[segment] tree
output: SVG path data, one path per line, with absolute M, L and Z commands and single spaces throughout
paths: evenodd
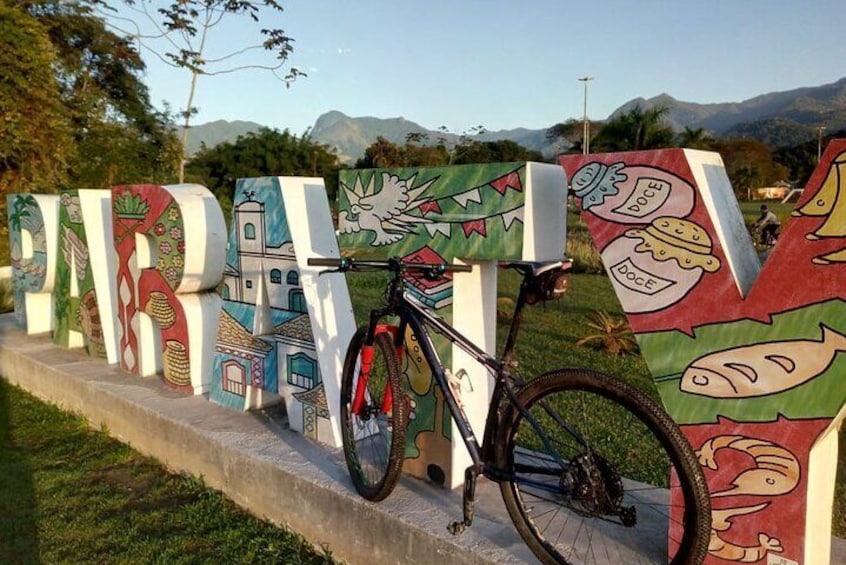
M 422 144 L 428 140 L 428 134 L 423 132 L 410 132 L 406 134 L 405 140 L 407 144 L 414 144 L 418 145 Z
M 365 150 L 364 156 L 356 161 L 355 168 L 380 168 L 403 167 L 441 166 L 448 164 L 449 159 L 448 151 L 442 142 L 435 146 L 418 144 L 428 140 L 427 134 L 409 133 L 406 137 L 407 143 L 401 146 L 393 143 L 381 136 Z
M 565 122 L 555 124 L 546 130 L 546 139 L 556 147 L 556 153 L 581 153 L 582 151 L 584 124 L 583 120 L 570 119 Z M 603 126 L 602 122 L 596 122 L 590 121 L 588 123 L 591 139 L 594 139 Z
M 382 136 L 378 136 L 376 141 L 367 148 L 363 157 L 357 161 L 356 168 L 376 168 L 397 167 L 406 166 L 406 161 L 405 156 L 401 147 L 391 142 Z
M 464 147 L 455 160 L 454 164 L 489 163 L 518 161 L 543 161 L 543 156 L 537 151 L 529 150 L 515 142 L 511 140 L 498 140 L 496 141 L 475 141 Z
M 448 163 L 449 157 L 448 151 L 442 144 L 434 145 L 427 145 L 419 144 L 428 140 L 428 136 L 424 133 L 421 137 L 413 136 L 409 142 L 409 136 L 414 135 L 410 133 L 407 137 L 407 142 L 402 149 L 404 154 L 403 161 L 406 166 L 425 167 L 438 166 L 442 166 Z
M 3 118 L 0 122 L 0 192 L 55 191 L 66 182 L 68 162 L 72 151 L 72 117 L 68 107 L 63 103 L 61 87 L 53 70 L 59 63 L 44 26 L 25 12 L 0 5 L 0 66 L 3 76 L 0 86 L 0 112 Z M 5 219 L 5 198 L 1 198 L 0 205 Z
M 144 64 L 126 41 L 107 30 L 103 21 L 95 16 L 88 1 L 35 0 L 23 1 L 0 1 L 0 142 L 0 216 L 6 217 L 6 198 L 1 195 L 10 192 L 56 192 L 64 188 L 107 186 L 115 182 L 144 182 L 166 176 L 166 151 L 175 141 L 163 117 L 151 108 L 145 85 L 139 79 Z M 0 244 L 0 264 L 8 263 L 8 248 Z M 9 229 L 0 223 L 0 237 Z
M 324 178 L 330 199 L 337 193 L 337 173 L 339 168 L 337 156 L 324 146 L 311 142 L 306 134 L 301 137 L 292 134 L 287 130 L 281 132 L 275 129 L 264 128 L 239 138 L 233 143 L 223 143 L 210 148 L 203 148 L 187 163 L 186 174 L 190 181 L 204 184 L 216 195 L 223 205 L 232 202 L 237 178 L 268 176 L 315 176 Z
M 686 125 L 684 129 L 678 136 L 678 145 L 683 148 L 702 149 L 710 149 L 712 146 L 714 141 L 705 129 L 701 127 L 694 129 Z
M 163 145 L 169 133 L 163 116 L 152 108 L 146 86 L 140 78 L 146 66 L 129 40 L 115 34 L 108 29 L 103 19 L 97 16 L 93 7 L 100 5 L 99 0 L 85 0 L 78 2 L 66 2 L 59 0 L 38 0 L 17 4 L 21 10 L 37 20 L 43 27 L 52 44 L 57 60 L 54 72 L 60 86 L 60 95 L 72 112 L 74 128 L 83 133 L 95 121 L 118 121 L 129 124 L 151 143 Z
M 176 166 L 180 153 L 179 139 L 170 132 L 155 140 L 150 139 L 128 124 L 113 119 L 94 123 L 78 141 L 77 150 L 73 155 L 70 182 L 72 186 L 99 187 L 107 187 L 119 184 L 166 184 L 173 181 L 177 173 Z
M 789 172 L 789 178 L 794 180 L 795 186 L 804 187 L 817 165 L 817 152 L 820 145 L 823 150 L 832 139 L 846 138 L 846 130 L 841 130 L 827 135 L 821 142 L 819 147 L 817 139 L 789 147 L 782 147 L 775 150 L 773 154 L 774 160 L 788 168 Z
M 628 112 L 614 117 L 605 124 L 591 143 L 592 150 L 599 152 L 630 151 L 672 147 L 675 137 L 672 129 L 664 120 L 669 111 L 668 107 L 656 107 L 643 110 L 639 105 Z
M 188 71 L 190 78 L 189 92 L 186 103 L 180 113 L 183 120 L 181 142 L 182 150 L 179 162 L 179 183 L 184 181 L 185 154 L 188 132 L 192 116 L 198 111 L 194 103 L 198 77 L 226 74 L 246 69 L 262 69 L 270 72 L 288 86 L 299 76 L 306 75 L 293 66 L 284 70 L 288 58 L 293 49 L 293 39 L 287 36 L 283 30 L 276 28 L 259 28 L 259 36 L 263 40 L 253 44 L 234 46 L 228 54 L 215 58 L 208 58 L 206 52 L 211 40 L 211 34 L 223 21 L 235 16 L 246 16 L 257 24 L 264 14 L 283 11 L 282 6 L 274 0 L 262 0 L 255 2 L 247 0 L 176 0 L 167 7 L 151 11 L 152 0 L 122 0 L 144 24 L 112 14 L 111 20 L 133 27 L 133 31 L 116 24 L 117 29 L 133 37 L 141 46 L 145 47 L 166 64 Z M 272 62 L 264 63 L 245 62 L 242 56 L 260 48 L 273 55 Z M 150 25 L 154 30 L 150 33 L 142 33 L 140 25 Z
M 487 132 L 486 128 L 482 125 L 477 125 L 463 131 L 458 137 L 457 142 L 447 149 L 449 160 L 447 164 L 451 165 L 456 163 L 459 159 L 463 159 L 462 154 L 466 152 L 471 146 L 479 142 L 477 138 Z M 439 144 L 447 148 L 446 141 L 448 135 L 454 136 L 447 127 L 442 125 L 437 129 L 443 134 L 439 139 Z M 466 160 L 461 162 L 467 162 Z
M 733 188 L 739 199 L 751 199 L 753 189 L 773 184 L 777 181 L 789 178 L 789 170 L 785 166 L 778 163 L 773 159 L 773 152 L 771 148 L 760 141 L 749 139 L 722 139 L 713 141 L 712 149 L 720 153 Z
M 531 151 L 511 140 L 479 141 L 469 136 L 463 137 L 453 149 L 448 149 L 442 139 L 437 146 L 419 146 L 413 143 L 407 143 L 403 146 L 396 145 L 381 136 L 365 150 L 365 155 L 355 163 L 355 168 L 419 167 L 482 163 L 520 161 L 540 161 L 544 158 L 538 151 Z
M 146 87 L 139 77 L 144 68 L 143 62 L 127 41 L 110 32 L 88 3 L 53 0 L 0 3 L 0 62 L 3 78 L 0 85 L 0 192 L 52 192 L 71 187 L 104 187 L 114 183 L 156 182 L 172 175 L 173 169 L 168 170 L 167 153 L 175 142 L 164 117 L 151 108 Z M 0 198 L 0 212 L 5 216 L 5 198 Z

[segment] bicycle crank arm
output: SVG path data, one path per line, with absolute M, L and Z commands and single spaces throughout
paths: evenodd
M 481 470 L 476 466 L 470 466 L 465 471 L 465 480 L 463 492 L 463 521 L 457 521 L 450 523 L 447 527 L 448 531 L 454 535 L 459 535 L 465 531 L 467 527 L 471 526 L 473 521 L 475 510 L 475 492 L 477 480 Z

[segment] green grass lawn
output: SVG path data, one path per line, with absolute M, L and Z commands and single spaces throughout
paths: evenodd
M 765 203 L 771 211 L 778 216 L 783 226 L 788 221 L 791 213 L 794 209 L 796 204 L 795 201 L 788 203 L 782 203 L 778 201 L 741 201 L 739 204 L 746 224 L 751 224 L 760 216 L 760 206 Z
M 161 465 L 102 433 L 89 429 L 83 418 L 64 413 L 0 379 L 0 564 L 71 563 L 75 564 L 128 563 L 265 563 L 310 564 L 335 563 L 328 551 L 317 551 L 302 538 L 246 513 L 219 493 L 206 488 L 196 479 L 168 473 Z

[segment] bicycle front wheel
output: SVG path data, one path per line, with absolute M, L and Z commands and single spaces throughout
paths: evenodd
M 346 462 L 356 490 L 363 497 L 372 501 L 381 501 L 392 492 L 401 471 L 406 441 L 407 405 L 401 386 L 399 364 L 391 335 L 383 333 L 377 334 L 372 349 L 372 362 L 367 363 L 368 348 L 365 343 L 368 327 L 361 327 L 355 334 L 348 348 L 342 376 L 341 405 L 342 437 Z
M 710 502 L 706 482 L 693 451 L 680 430 L 659 404 L 641 391 L 607 375 L 583 370 L 561 370 L 539 376 L 518 393 L 517 400 L 525 409 L 524 413 L 511 404 L 503 416 L 496 460 L 507 476 L 500 486 L 506 507 L 520 535 L 543 563 L 587 564 L 602 563 L 701 563 L 707 552 L 710 530 Z

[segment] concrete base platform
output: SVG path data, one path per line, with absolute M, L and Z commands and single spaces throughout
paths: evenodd
M 389 499 L 375 505 L 362 499 L 354 492 L 341 451 L 326 448 L 290 431 L 263 413 L 239 413 L 211 404 L 203 397 L 188 397 L 166 388 L 158 379 L 135 377 L 75 350 L 56 348 L 46 336 L 28 337 L 16 327 L 11 314 L 0 316 L 0 376 L 45 400 L 85 416 L 94 427 L 105 427 L 111 435 L 166 464 L 169 468 L 202 477 L 206 484 L 219 490 L 255 515 L 286 525 L 316 545 L 326 544 L 336 557 L 350 563 L 445 564 L 509 564 L 537 562 L 517 534 L 506 513 L 496 485 L 483 480 L 479 483 L 477 512 L 473 526 L 460 536 L 449 535 L 445 526 L 461 517 L 461 495 L 405 476 Z M 832 563 L 846 564 L 846 542 L 835 539 Z

